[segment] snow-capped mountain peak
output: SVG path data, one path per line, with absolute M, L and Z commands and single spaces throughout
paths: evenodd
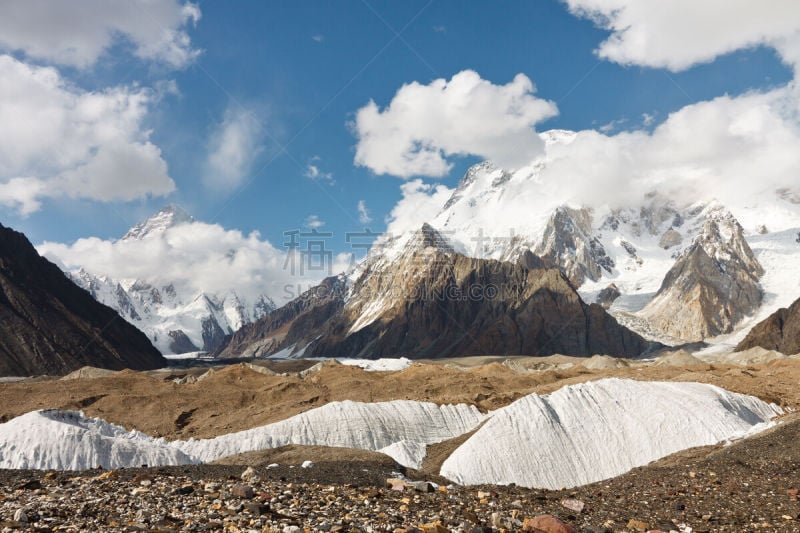
M 137 224 L 127 231 L 121 240 L 128 240 L 135 239 L 140 240 L 146 238 L 151 235 L 160 234 L 168 229 L 182 224 L 194 222 L 195 219 L 179 206 L 171 204 L 161 209 L 156 213 L 144 221 Z
M 164 354 L 215 350 L 231 334 L 246 324 L 258 319 L 275 309 L 275 303 L 265 294 L 255 294 L 245 297 L 232 288 L 225 290 L 205 291 L 181 279 L 151 279 L 131 278 L 115 279 L 110 276 L 96 275 L 82 268 L 66 273 L 73 282 L 85 289 L 97 300 L 115 309 L 129 322 L 147 334 L 153 344 Z M 170 229 L 186 224 L 195 223 L 195 219 L 178 206 L 168 205 L 151 217 L 131 228 L 122 239 L 123 244 L 133 245 L 142 240 L 156 240 L 166 238 Z

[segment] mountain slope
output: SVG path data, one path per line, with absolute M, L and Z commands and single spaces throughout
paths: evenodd
M 426 223 L 404 246 L 401 253 L 390 259 L 378 253 L 367 260 L 344 298 L 337 296 L 309 308 L 302 315 L 306 320 L 289 324 L 282 341 L 274 333 L 282 327 L 276 317 L 287 310 L 278 310 L 248 327 L 249 335 L 263 327 L 263 338 L 270 337 L 276 341 L 267 352 L 302 348 L 305 356 L 337 356 L 374 358 L 391 356 L 434 357 L 493 354 L 544 355 L 558 353 L 585 356 L 600 353 L 634 357 L 649 349 L 650 343 L 620 325 L 598 305 L 586 305 L 560 271 L 555 269 L 529 268 L 536 260 L 528 255 L 517 263 L 471 258 L 455 252 L 446 245 L 444 237 Z M 226 356 L 253 353 L 245 344 L 226 349 Z
M 59 268 L 39 255 L 24 235 L 0 225 L 0 375 L 64 374 L 87 365 L 113 369 L 130 368 L 140 370 L 157 368 L 167 365 L 163 358 L 142 333 L 122 319 L 114 310 L 95 301 L 91 296 L 68 280 Z
M 736 348 L 737 352 L 756 347 L 760 347 L 770 350 L 776 350 L 788 355 L 800 353 L 800 299 L 787 308 L 781 308 L 763 321 L 754 326 L 742 342 Z

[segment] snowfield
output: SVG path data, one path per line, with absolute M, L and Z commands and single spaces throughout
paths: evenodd
M 516 484 L 520 486 L 553 489 L 574 487 L 621 475 L 631 469 L 688 448 L 715 444 L 767 429 L 771 419 L 782 412 L 780 408 L 750 396 L 732 393 L 714 386 L 696 383 L 641 382 L 613 378 L 565 387 L 549 395 L 529 395 L 494 413 L 488 421 L 444 462 L 440 474 L 460 484 Z
M 768 428 L 781 409 L 753 397 L 732 393 L 714 386 L 695 383 L 636 382 L 632 380 L 608 379 L 566 387 L 546 396 L 532 394 L 485 416 L 472 405 L 444 405 L 406 400 L 375 403 L 335 402 L 269 425 L 208 439 L 169 442 L 76 413 L 48 410 L 31 412 L 0 425 L 0 468 L 79 470 L 101 466 L 108 468 L 206 463 L 230 455 L 293 444 L 355 448 L 385 453 L 406 467 L 419 468 L 425 458 L 427 445 L 458 437 L 481 427 L 444 462 L 440 474 L 460 484 L 510 484 L 551 489 L 576 486 L 609 478 L 683 449 L 736 439 Z

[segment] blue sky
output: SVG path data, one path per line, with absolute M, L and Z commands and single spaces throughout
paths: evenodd
M 91 92 L 119 86 L 153 88 L 156 94 L 139 126 L 158 149 L 176 186 L 174 193 L 125 201 L 59 196 L 43 198 L 41 208 L 23 216 L 15 205 L 0 205 L 1 222 L 25 232 L 33 242 L 71 242 L 81 237 L 114 238 L 168 202 L 181 205 L 199 219 L 248 232 L 255 230 L 279 248 L 285 231 L 303 227 L 309 215 L 325 223 L 319 230 L 334 232 L 333 247 L 345 250 L 344 233 L 364 227 L 357 208 L 362 200 L 373 220 L 366 225 L 377 231 L 384 229 L 384 218 L 400 198 L 401 178 L 374 174 L 369 168 L 353 165 L 357 139 L 350 124 L 358 110 L 372 100 L 383 109 L 403 84 L 416 81 L 424 85 L 471 68 L 491 84 L 505 85 L 522 72 L 536 85 L 536 96 L 556 103 L 559 115 L 536 124 L 536 129 L 597 129 L 615 123 L 609 133 L 623 129 L 651 129 L 684 106 L 726 94 L 735 96 L 751 89 L 765 90 L 786 84 L 794 75 L 771 47 L 750 47 L 721 55 L 712 61 L 677 71 L 651 66 L 627 66 L 600 58 L 594 51 L 611 33 L 569 12 L 564 4 L 555 0 L 485 2 L 348 0 L 283 2 L 199 2 L 200 19 L 183 27 L 197 56 L 177 67 L 140 57 L 131 41 L 115 40 L 90 66 L 77 66 L 7 45 L 5 51 L 18 60 L 34 66 L 53 66 L 76 91 Z M 244 170 L 234 186 L 211 187 L 208 155 L 227 117 L 241 117 L 249 124 Z M 453 187 L 476 156 L 451 157 L 452 169 L 444 177 L 424 179 Z M 318 169 L 318 179 L 307 178 L 310 164 Z M 654 117 L 645 124 L 644 114 Z M 128 179 L 138 179 L 133 170 Z

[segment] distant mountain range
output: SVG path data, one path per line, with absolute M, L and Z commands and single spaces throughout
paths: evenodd
M 67 273 L 72 280 L 99 301 L 115 309 L 128 321 L 144 332 L 162 353 L 169 354 L 215 350 L 223 343 L 224 339 L 245 324 L 263 316 L 276 307 L 267 295 L 244 296 L 239 294 L 233 289 L 221 292 L 209 292 L 187 289 L 185 285 L 177 282 L 167 283 L 144 279 L 120 279 L 91 273 L 82 268 Z M 168 230 L 177 226 L 194 222 L 194 218 L 177 206 L 171 205 L 165 207 L 149 218 L 133 227 L 122 237 L 122 241 L 164 239 Z
M 558 192 L 541 190 L 537 178 L 549 161 L 510 172 L 486 162 L 471 167 L 437 215 L 416 231 L 385 237 L 355 269 L 322 285 L 323 299 L 313 291 L 237 332 L 217 353 L 223 356 L 259 355 L 422 356 L 513 353 L 528 354 L 567 353 L 577 355 L 605 352 L 615 355 L 632 355 L 648 349 L 642 339 L 672 345 L 704 341 L 733 347 L 742 340 L 752 326 L 800 296 L 800 282 L 795 265 L 800 264 L 800 201 L 795 191 L 771 191 L 740 206 L 725 206 L 710 198 L 679 202 L 655 192 L 626 207 L 601 208 L 559 203 Z M 431 301 L 414 297 L 422 287 L 458 291 L 488 282 L 519 289 L 507 301 Z M 554 131 L 542 134 L 548 144 L 571 142 L 572 132 Z M 582 328 L 551 329 L 546 321 L 573 324 L 581 316 L 584 320 Z M 550 296 L 546 304 L 529 285 L 545 285 Z M 585 305 L 594 302 L 615 317 L 614 326 L 597 308 Z M 577 300 L 584 300 L 569 310 L 562 302 Z
M 68 273 L 72 280 L 142 330 L 163 353 L 206 351 L 223 357 L 281 355 L 348 356 L 371 357 L 401 355 L 413 357 L 483 354 L 639 355 L 659 343 L 669 345 L 704 342 L 735 347 L 755 324 L 800 296 L 800 282 L 795 265 L 800 263 L 800 194 L 787 190 L 768 191 L 742 205 L 724 205 L 713 199 L 678 200 L 656 192 L 633 200 L 620 191 L 620 207 L 578 205 L 564 200 L 561 190 L 544 187 L 538 178 L 551 162 L 546 159 L 512 172 L 483 161 L 469 169 L 436 216 L 397 236 L 386 234 L 356 267 L 328 280 L 277 310 L 267 295 L 242 295 L 233 290 L 212 292 L 185 288 L 187 284 L 141 279 L 114 279 L 79 269 Z M 121 241 L 163 240 L 171 228 L 194 223 L 192 216 L 170 205 L 128 231 Z M 574 133 L 556 130 L 541 134 L 548 146 L 572 142 Z M 490 286 L 499 289 L 502 297 L 463 297 L 469 291 Z
M 58 267 L 40 256 L 24 235 L 0 225 L 0 376 L 61 375 L 88 365 L 117 370 L 126 368 L 145 370 L 165 366 L 167 362 L 140 331 L 125 321 L 112 309 L 96 301 L 88 294 L 69 281 Z

